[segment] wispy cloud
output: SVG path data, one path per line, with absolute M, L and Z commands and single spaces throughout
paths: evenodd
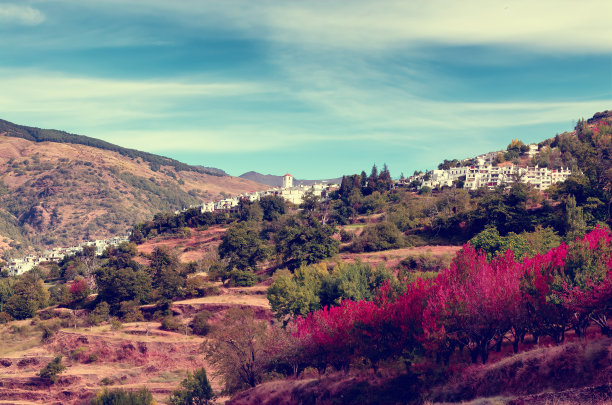
M 264 91 L 258 84 L 246 82 L 221 82 L 194 77 L 172 80 L 124 80 L 103 78 L 70 76 L 53 72 L 39 71 L 19 71 L 12 69 L 0 69 L 0 79 L 3 96 L 0 100 L 0 109 L 6 114 L 38 113 L 44 116 L 55 116 L 74 127 L 81 125 L 86 129 L 91 129 L 92 125 L 115 124 L 132 119 L 157 118 L 174 114 L 181 114 L 176 105 L 195 99 L 211 99 L 218 100 L 229 97 L 235 97 Z
M 27 6 L 9 3 L 5 4 L 0 3 L 0 23 L 11 25 L 25 25 L 30 26 L 37 25 L 45 21 L 45 15 L 40 10 Z
M 56 2 L 84 8 L 93 14 L 103 9 L 106 16 L 152 18 L 175 22 L 195 36 L 215 30 L 233 30 L 251 38 L 304 47 L 348 49 L 358 52 L 419 48 L 434 44 L 445 45 L 501 45 L 534 50 L 566 53 L 607 52 L 612 50 L 612 27 L 608 19 L 612 12 L 612 2 L 605 0 L 541 0 L 485 1 L 477 0 L 455 1 L 442 0 L 416 1 L 383 0 L 379 1 L 361 0 L 328 2 L 316 1 L 289 2 L 285 1 L 271 1 L 229 0 L 222 2 L 204 2 L 197 0 L 170 2 L 163 0 L 134 0 L 127 3 L 121 0 L 110 0 L 85 2 L 74 0 L 57 0 Z M 132 43 L 139 41 L 151 42 L 156 33 L 147 36 L 138 31 L 119 26 L 111 26 L 112 30 L 121 30 L 121 37 L 106 35 L 103 29 L 97 30 L 94 35 L 76 38 L 74 43 L 81 44 L 85 40 L 94 41 Z M 23 21 L 40 22 L 44 17 L 40 12 L 30 7 L 5 6 L 9 14 L 19 16 Z
M 418 46 L 430 43 L 461 45 L 508 45 L 541 50 L 546 49 L 562 52 L 612 51 L 611 28 L 608 17 L 612 14 L 612 4 L 605 0 L 588 0 L 579 2 L 568 0 L 555 1 L 547 0 L 534 2 L 529 0 L 502 1 L 496 0 L 484 2 L 477 0 L 456 2 L 444 0 L 431 0 L 426 2 L 406 1 L 388 1 L 382 2 L 360 1 L 330 3 L 325 2 L 276 3 L 265 11 L 269 18 L 265 20 L 274 31 L 276 40 L 298 42 L 320 46 L 327 44 L 361 50 L 368 49 Z
M 304 144 L 323 141 L 327 139 L 319 135 L 307 133 L 292 133 L 289 137 L 287 132 L 272 129 L 235 126 L 230 124 L 217 130 L 189 130 L 179 129 L 175 130 L 127 131 L 111 131 L 106 133 L 105 139 L 123 146 L 141 149 L 145 144 L 148 151 L 157 152 L 179 152 L 236 153 L 282 150 L 299 147 Z
M 610 16 L 612 12 L 612 3 L 606 0 L 539 0 L 488 1 L 474 0 L 461 1 L 431 0 L 426 2 L 389 0 L 383 1 L 356 0 L 348 2 L 323 2 L 317 1 L 299 2 L 269 1 L 253 2 L 245 0 L 227 1 L 220 3 L 189 0 L 173 3 L 160 0 L 136 0 L 129 7 L 134 9 L 147 5 L 147 13 L 159 13 L 177 18 L 192 26 L 202 26 L 202 21 L 206 21 L 205 25 L 246 30 L 252 35 L 285 43 L 331 47 L 340 47 L 366 51 L 375 49 L 419 46 L 431 43 L 461 45 L 508 45 L 541 50 L 547 49 L 559 52 L 595 52 L 612 50 Z M 98 7 L 106 7 L 114 1 L 104 1 Z

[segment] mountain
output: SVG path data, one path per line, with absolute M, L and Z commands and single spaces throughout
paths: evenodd
M 238 176 L 241 178 L 250 180 L 254 181 L 258 183 L 265 184 L 274 187 L 278 187 L 282 186 L 282 182 L 283 176 L 269 175 L 271 174 L 265 175 L 254 171 L 250 171 Z M 317 183 L 326 182 L 331 183 L 340 184 L 341 180 L 341 176 L 340 178 L 329 179 L 323 180 L 302 180 L 294 178 L 293 183 L 295 186 L 302 185 L 311 185 Z
M 41 249 L 56 246 L 70 246 L 86 240 L 103 238 L 124 233 L 135 223 L 151 219 L 156 212 L 176 210 L 191 205 L 253 190 L 262 190 L 269 187 L 249 180 L 224 175 L 222 170 L 188 165 L 172 159 L 132 149 L 123 148 L 97 139 L 54 130 L 43 130 L 0 121 L 0 253 L 17 248 L 21 253 L 30 248 Z
M 223 170 L 208 167 L 188 165 L 173 159 L 133 149 L 124 148 L 99 139 L 93 138 L 87 136 L 71 134 L 64 131 L 49 129 L 43 129 L 15 124 L 4 120 L 0 120 L 0 133 L 3 133 L 7 136 L 20 138 L 35 142 L 50 142 L 76 144 L 95 147 L 99 149 L 117 152 L 124 156 L 132 158 L 139 158 L 150 165 L 153 170 L 157 169 L 162 165 L 171 166 L 177 170 L 190 171 L 194 171 L 218 176 L 227 175 Z

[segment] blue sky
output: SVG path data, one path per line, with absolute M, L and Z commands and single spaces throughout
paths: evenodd
M 168 156 L 193 164 L 218 167 L 235 176 L 250 170 L 273 174 L 289 172 L 299 178 L 327 178 L 361 171 L 386 162 L 394 176 L 434 167 L 444 158 L 463 158 L 504 147 L 514 138 L 533 143 L 572 129 L 577 119 L 612 107 L 612 3 L 608 1 L 360 1 L 272 1 L 134 0 L 127 3 L 117 0 L 72 0 L 0 1 L 0 118 L 21 124 L 63 130 L 100 138 L 117 144 Z

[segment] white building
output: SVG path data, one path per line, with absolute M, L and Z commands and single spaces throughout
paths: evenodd
M 527 154 L 531 159 L 539 153 L 537 144 L 530 144 L 528 145 L 529 149 L 527 152 Z
M 283 181 L 282 188 L 292 188 L 293 186 L 293 176 L 287 173 L 283 177 Z
M 474 190 L 484 187 L 492 189 L 502 185 L 509 185 L 517 181 L 532 184 L 536 189 L 545 190 L 554 184 L 565 181 L 572 174 L 569 168 L 554 169 L 542 168 L 537 166 L 525 168 L 513 165 L 494 166 L 490 164 L 469 166 L 452 168 L 447 170 L 433 170 L 426 173 L 420 173 L 403 180 L 401 184 L 408 185 L 415 181 L 420 184 L 418 188 L 426 186 L 432 188 L 438 188 L 446 186 L 451 187 L 456 181 L 463 180 L 465 189 Z

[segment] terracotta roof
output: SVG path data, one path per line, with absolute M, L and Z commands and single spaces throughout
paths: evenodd
M 287 173 L 288 174 L 286 174 L 282 177 L 287 177 L 288 176 L 293 177 L 293 176 Z

